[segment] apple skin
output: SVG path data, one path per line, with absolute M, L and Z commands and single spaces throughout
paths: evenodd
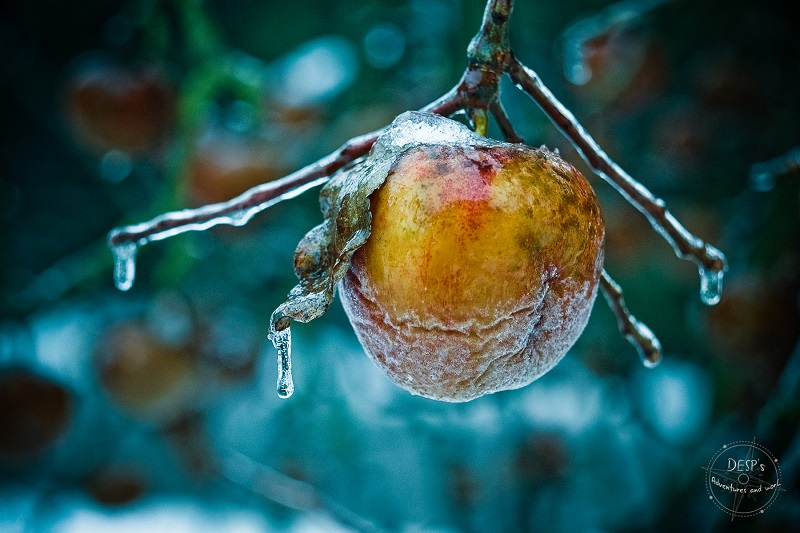
M 355 254 L 340 287 L 343 305 L 366 352 L 392 381 L 416 395 L 452 402 L 467 401 L 489 393 L 525 386 L 551 369 L 575 342 L 589 318 L 603 264 L 604 223 L 595 193 L 582 174 L 554 153 L 500 142 L 490 146 L 448 145 L 420 145 L 406 150 L 398 158 L 383 185 L 370 197 L 372 218 L 370 239 Z

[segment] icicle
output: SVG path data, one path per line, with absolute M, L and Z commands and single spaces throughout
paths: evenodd
M 699 271 L 701 280 L 700 296 L 703 303 L 710 306 L 715 305 L 720 301 L 724 272 L 712 270 L 710 272 L 700 267 Z
M 114 260 L 114 282 L 116 287 L 122 291 L 127 291 L 132 287 L 135 277 L 135 260 L 138 247 L 137 243 L 124 243 L 124 244 L 113 246 L 111 248 Z
M 293 380 L 291 370 L 291 336 L 290 327 L 276 331 L 270 335 L 272 342 L 278 353 L 278 369 L 277 392 L 279 397 L 284 398 L 288 398 L 293 394 L 294 388 Z

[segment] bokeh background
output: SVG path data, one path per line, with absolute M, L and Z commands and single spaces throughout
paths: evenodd
M 275 355 L 266 335 L 270 314 L 295 283 L 291 264 L 295 243 L 321 219 L 314 191 L 269 209 L 243 228 L 220 227 L 146 246 L 139 255 L 137 284 L 128 293 L 115 292 L 105 234 L 116 225 L 143 221 L 165 211 L 220 201 L 312 162 L 355 135 L 383 126 L 402 111 L 422 106 L 453 86 L 465 67 L 465 47 L 479 25 L 484 3 L 476 0 L 220 0 L 78 1 L 3 2 L 0 37 L 0 530 L 9 532 L 180 531 L 626 531 L 630 530 L 787 531 L 800 529 L 799 289 L 800 283 L 800 43 L 797 12 L 785 2 L 634 2 L 518 0 L 512 22 L 512 47 L 568 106 L 616 161 L 660 196 L 689 229 L 723 249 L 731 260 L 722 301 L 712 309 L 699 303 L 696 267 L 678 260 L 638 213 L 595 177 L 607 224 L 607 269 L 623 285 L 630 309 L 659 335 L 665 350 L 664 363 L 649 371 L 640 364 L 601 298 L 580 341 L 554 370 L 528 387 L 454 405 L 414 397 L 391 384 L 364 355 L 338 303 L 320 320 L 294 328 L 296 394 L 286 401 L 275 395 Z M 755 438 L 779 459 L 783 490 L 763 515 L 732 520 L 709 500 L 703 468 L 723 444 Z M 503 86 L 504 103 L 518 131 L 532 145 L 547 144 L 589 174 L 576 153 L 531 102 L 510 84 Z

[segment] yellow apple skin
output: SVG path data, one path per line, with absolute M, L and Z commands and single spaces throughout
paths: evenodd
M 525 386 L 549 370 L 562 358 L 581 333 L 590 314 L 603 264 L 604 222 L 593 190 L 582 175 L 554 152 L 503 143 L 497 146 L 423 145 L 409 149 L 398 157 L 384 184 L 371 197 L 372 228 L 368 242 L 356 252 L 340 288 L 343 305 L 366 352 L 391 380 L 414 394 L 441 401 L 467 401 L 489 393 Z

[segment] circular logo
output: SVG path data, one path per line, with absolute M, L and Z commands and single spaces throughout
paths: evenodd
M 707 468 L 707 486 L 709 497 L 720 509 L 734 517 L 747 517 L 761 514 L 773 503 L 781 488 L 778 460 L 763 446 L 754 441 L 738 441 L 723 446 L 712 458 Z

